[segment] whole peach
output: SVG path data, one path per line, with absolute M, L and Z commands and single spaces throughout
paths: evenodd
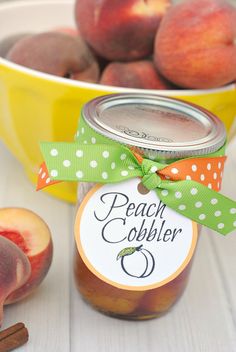
M 18 301 L 27 296 L 43 281 L 50 267 L 53 254 L 53 249 L 51 235 L 48 227 L 44 221 L 36 214 L 27 209 L 19 208 L 2 208 L 0 211 L 0 238 L 3 237 L 11 241 L 17 245 L 27 257 L 31 266 L 31 274 L 25 284 L 18 288 L 8 296 L 5 302 L 7 304 Z
M 75 36 L 57 31 L 53 32 L 47 32 L 29 36 L 18 41 L 7 54 L 7 59 L 13 62 L 27 67 L 39 71 L 62 77 L 70 78 L 92 82 L 97 82 L 99 75 L 99 66 L 94 56 L 80 35 Z
M 153 52 L 153 43 L 156 31 L 163 16 L 170 4 L 170 0 L 88 0 L 77 0 L 75 8 L 75 16 L 78 27 L 83 37 L 94 50 L 101 56 L 109 60 L 122 61 L 128 61 L 143 58 Z
M 169 80 L 182 87 L 191 88 L 210 88 L 222 86 L 236 79 L 236 8 L 228 3 L 224 0 L 186 0 L 174 6 L 173 6 L 164 17 L 156 36 L 155 43 L 155 51 L 154 55 L 156 66 L 161 73 Z
M 20 34 L 17 34 L 6 37 L 0 41 L 0 56 L 4 58 L 8 55 L 7 54 L 13 46 L 17 42 L 24 37 L 25 37 L 30 34 L 22 33 L 18 33 Z
M 101 77 L 100 83 L 107 85 L 132 88 L 155 89 L 168 89 L 172 86 L 162 77 L 158 73 L 154 66 L 153 61 L 143 60 L 139 60 L 141 61 L 129 62 L 128 63 L 116 62 L 110 63 L 105 69 Z
M 28 279 L 31 273 L 31 267 L 29 261 L 27 257 L 19 247 L 11 241 L 7 239 L 0 235 L 0 326 L 1 326 L 3 314 L 3 306 L 5 302 L 7 297 L 13 292 L 24 284 Z

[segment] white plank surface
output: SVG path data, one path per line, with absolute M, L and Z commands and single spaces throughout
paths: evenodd
M 0 158 L 1 162 L 0 183 L 0 207 L 14 206 L 27 208 L 33 210 L 38 214 L 46 221 L 50 228 L 52 233 L 54 246 L 54 257 L 52 265 L 48 275 L 45 280 L 37 291 L 29 297 L 19 303 L 6 307 L 3 328 L 11 325 L 19 321 L 24 322 L 29 329 L 30 339 L 29 343 L 18 350 L 23 352 L 43 352 L 51 351 L 65 352 L 70 351 L 70 288 L 69 277 L 71 270 L 69 260 L 69 246 L 72 235 L 72 207 L 64 203 L 49 197 L 41 192 L 36 192 L 34 188 L 28 181 L 24 175 L 22 168 L 14 158 L 0 145 Z
M 49 352 L 53 351 L 64 352 L 86 351 L 113 352 L 123 351 L 152 352 L 236 352 L 236 232 L 225 238 L 205 230 L 201 236 L 188 286 L 183 296 L 170 312 L 161 318 L 145 322 L 133 322 L 118 320 L 103 315 L 93 310 L 81 299 L 74 286 L 72 271 L 74 207 L 54 199 L 42 193 L 36 193 L 33 186 L 28 182 L 21 167 L 5 148 L 0 143 L 0 158 L 1 162 L 0 183 L 0 206 L 20 206 L 29 208 L 38 213 L 48 224 L 52 232 L 54 243 L 54 259 L 50 272 L 41 287 L 31 296 L 19 303 L 5 308 L 4 328 L 18 321 L 23 321 L 29 329 L 30 335 L 30 340 L 28 344 L 17 350 L 29 352 Z M 236 198 L 236 189 L 234 185 L 236 173 L 236 142 L 231 147 L 225 175 L 224 192 Z

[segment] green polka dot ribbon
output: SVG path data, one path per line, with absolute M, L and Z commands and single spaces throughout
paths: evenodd
M 224 235 L 236 229 L 236 202 L 218 193 L 220 189 L 225 159 L 224 152 L 224 147 L 214 153 L 201 157 L 197 157 L 175 160 L 168 164 L 146 158 L 129 148 L 97 133 L 87 125 L 81 117 L 79 129 L 75 137 L 75 141 L 71 143 L 60 142 L 56 143 L 45 142 L 41 143 L 41 150 L 45 161 L 39 172 L 38 190 L 47 186 L 62 181 L 73 181 L 103 183 L 118 183 L 136 177 L 141 178 L 143 185 L 149 190 L 154 190 L 162 202 L 179 213 Z

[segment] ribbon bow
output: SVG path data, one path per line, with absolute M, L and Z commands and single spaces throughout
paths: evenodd
M 222 156 L 188 158 L 179 160 L 167 165 L 162 163 L 145 158 L 128 148 L 120 144 L 111 142 L 107 144 L 93 143 L 96 138 L 92 137 L 92 144 L 78 142 L 70 143 L 41 143 L 41 149 L 46 162 L 42 166 L 39 173 L 38 189 L 60 181 L 75 181 L 105 183 L 118 183 L 134 177 L 140 177 L 144 186 L 149 190 L 154 190 L 162 202 L 179 213 L 224 235 L 236 229 L 236 202 L 218 193 L 220 189 L 223 170 L 226 157 Z

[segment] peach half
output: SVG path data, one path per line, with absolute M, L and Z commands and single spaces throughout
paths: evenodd
M 18 288 L 7 297 L 5 303 L 8 304 L 18 301 L 27 296 L 40 284 L 46 275 L 51 264 L 53 252 L 53 248 L 50 230 L 44 221 L 36 214 L 29 210 L 22 208 L 2 208 L 0 211 L 0 235 L 13 242 L 21 249 L 28 259 L 31 266 L 31 274 L 30 276 L 24 285 Z

